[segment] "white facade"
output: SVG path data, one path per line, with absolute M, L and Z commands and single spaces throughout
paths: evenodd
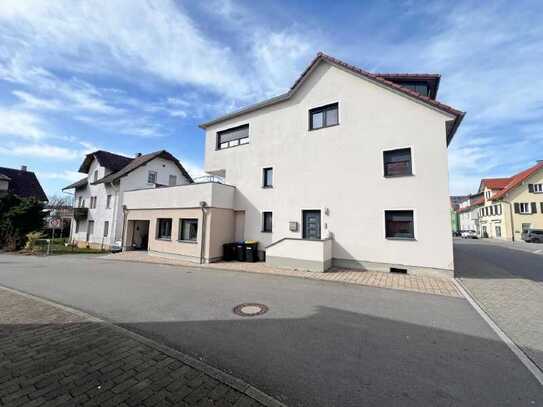
M 474 200 L 471 198 L 469 198 L 459 204 L 459 227 L 460 231 L 469 231 L 473 230 L 479 233 L 479 223 L 478 206 L 471 208 L 473 204 Z
M 331 257 L 334 265 L 388 270 L 392 267 L 405 267 L 414 272 L 425 270 L 430 272 L 441 271 L 450 274 L 454 268 L 449 209 L 446 122 L 452 121 L 454 116 L 395 90 L 354 74 L 348 70 L 322 61 L 288 100 L 206 126 L 205 169 L 207 173 L 224 176 L 226 183 L 236 187 L 234 209 L 244 213 L 243 238 L 257 240 L 262 250 L 284 238 L 301 239 L 302 210 L 321 210 L 321 239 L 332 238 Z M 412 210 L 414 214 L 414 239 L 388 239 L 385 235 L 385 214 L 386 210 Z M 393 178 L 384 177 L 383 151 L 401 148 L 411 148 L 413 175 Z M 310 109 L 337 102 L 339 109 L 339 125 L 308 131 L 308 113 Z M 217 132 L 245 124 L 249 124 L 249 143 L 225 149 L 217 149 Z M 273 168 L 273 188 L 262 188 L 263 170 L 266 166 Z M 273 232 L 263 232 L 263 214 L 266 210 L 273 213 Z M 291 231 L 292 222 L 299 226 Z M 296 257 L 295 251 L 286 257 Z
M 168 185 L 170 175 L 177 176 L 177 185 L 183 185 L 189 182 L 173 161 L 158 157 L 128 173 L 119 179 L 111 183 L 100 183 L 93 186 L 95 171 L 98 171 L 97 176 L 98 180 L 111 173 L 108 169 L 100 165 L 97 159 L 94 159 L 90 165 L 88 173 L 88 182 L 86 186 L 80 188 L 76 188 L 74 198 L 74 207 L 81 207 L 88 208 L 88 215 L 85 219 L 72 222 L 71 236 L 73 241 L 83 244 L 89 244 L 95 247 L 107 248 L 117 241 L 121 240 L 123 224 L 123 196 L 125 192 L 138 189 L 155 188 L 155 183 L 148 183 L 148 176 L 150 171 L 157 172 L 156 184 Z M 91 207 L 91 197 L 96 197 L 96 204 Z M 109 208 L 107 204 L 109 195 L 111 196 Z M 108 230 L 106 234 L 106 221 Z

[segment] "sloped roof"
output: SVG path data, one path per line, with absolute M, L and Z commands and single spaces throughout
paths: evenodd
M 34 172 L 8 168 L 0 167 L 0 173 L 9 180 L 8 191 L 20 197 L 25 198 L 34 197 L 40 201 L 48 201 L 47 197 L 38 180 Z
M 84 186 L 86 186 L 88 183 L 88 179 L 89 178 L 85 177 L 67 186 L 62 189 L 63 191 L 67 189 L 78 188 Z
M 518 173 L 510 178 L 508 183 L 497 193 L 491 199 L 499 199 L 503 197 L 507 193 L 519 185 L 528 178 L 535 173 L 543 168 L 543 161 L 539 161 L 537 164 L 525 170 Z
M 479 188 L 479 192 L 483 191 L 485 187 L 490 189 L 493 190 L 500 190 L 503 188 L 510 182 L 510 178 L 484 178 L 486 179 L 481 179 L 480 187 Z
M 159 157 L 174 162 L 181 172 L 189 181 L 189 182 L 193 182 L 192 178 L 184 168 L 180 162 L 171 154 L 165 150 L 162 150 L 140 156 L 133 159 L 125 166 L 119 170 L 108 175 L 100 179 L 92 184 L 108 183 L 112 182 L 118 179 L 143 165 L 152 160 Z
M 431 97 L 424 96 L 413 90 L 409 89 L 391 81 L 386 79 L 383 74 L 380 75 L 371 73 L 355 66 L 349 64 L 320 52 L 319 53 L 286 93 L 259 103 L 244 108 L 199 125 L 204 129 L 210 126 L 235 117 L 290 99 L 296 91 L 320 62 L 325 61 L 337 67 L 343 68 L 348 70 L 356 75 L 358 75 L 417 100 L 436 109 L 454 116 L 454 120 L 447 124 L 447 143 L 448 145 L 466 113 L 432 99 Z
M 10 179 L 9 177 L 5 175 L 0 173 L 0 180 L 9 181 Z
M 101 150 L 97 150 L 97 151 L 87 154 L 80 168 L 79 167 L 79 172 L 84 173 L 88 173 L 91 164 L 93 159 L 97 159 L 100 165 L 108 169 L 113 172 L 119 171 L 133 160 L 132 158 L 124 156 Z

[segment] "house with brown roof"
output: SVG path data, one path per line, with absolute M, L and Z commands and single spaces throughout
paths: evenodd
M 8 193 L 12 193 L 22 198 L 28 198 L 33 197 L 40 201 L 45 202 L 48 200 L 46 195 L 34 172 L 28 170 L 26 166 L 23 166 L 19 169 L 0 167 L 0 196 L 4 195 Z
M 508 240 L 521 240 L 522 232 L 528 229 L 543 229 L 543 161 L 538 161 L 536 164 L 508 178 L 498 178 L 482 179 L 479 188 L 479 193 L 483 193 L 484 203 L 478 210 L 481 236 L 485 237 Z
M 258 255 L 270 265 L 322 272 L 332 266 L 446 276 L 452 276 L 454 266 L 449 212 L 448 175 L 448 146 L 464 116 L 463 112 L 436 100 L 440 76 L 436 74 L 372 73 L 320 52 L 286 93 L 213 119 L 199 125 L 205 132 L 205 170 L 208 174 L 224 178 L 224 184 L 205 185 L 197 184 L 153 190 L 125 192 L 127 232 L 146 217 L 157 238 L 149 238 L 148 250 L 197 262 L 210 262 L 222 259 L 223 244 L 246 239 L 258 242 Z M 128 232 L 124 245 L 130 248 L 132 241 Z
M 177 159 L 167 151 L 163 150 L 144 155 L 138 154 L 134 157 L 128 157 L 101 150 L 92 153 L 87 154 L 78 171 L 87 175 L 81 179 L 67 186 L 63 190 L 74 189 L 74 208 L 71 232 L 71 240 L 78 245 L 107 249 L 122 238 L 124 221 L 123 196 L 128 190 L 147 189 L 188 184 L 194 181 Z M 139 239 L 135 243 L 135 248 L 145 245 L 150 231 L 142 224 L 137 231 Z

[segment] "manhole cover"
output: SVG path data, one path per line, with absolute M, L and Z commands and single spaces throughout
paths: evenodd
M 234 313 L 240 316 L 249 317 L 261 315 L 268 311 L 268 307 L 264 304 L 252 303 L 243 303 L 245 304 L 240 304 L 233 308 Z

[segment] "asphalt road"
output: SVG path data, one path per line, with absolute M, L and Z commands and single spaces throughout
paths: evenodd
M 491 317 L 525 352 L 543 371 L 543 255 L 538 251 L 543 248 L 543 244 L 513 243 L 486 239 L 484 240 L 455 240 L 455 268 L 456 276 Z
M 101 316 L 163 342 L 243 379 L 291 406 L 480 406 L 543 405 L 543 391 L 539 384 L 464 299 L 267 275 L 213 270 L 188 269 L 148 264 L 123 263 L 79 256 L 63 256 L 44 258 L 0 255 L 0 284 L 42 296 Z M 259 302 L 269 306 L 269 313 L 253 318 L 243 318 L 232 314 L 232 307 L 243 302 Z

